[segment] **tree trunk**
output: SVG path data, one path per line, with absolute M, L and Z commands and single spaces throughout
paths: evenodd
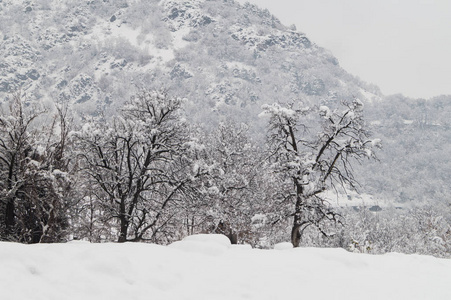
M 123 243 L 127 241 L 128 228 L 129 224 L 129 223 L 125 215 L 121 215 L 120 218 L 120 234 L 118 240 L 119 243 Z
M 302 207 L 303 203 L 302 192 L 303 190 L 302 185 L 299 184 L 295 178 L 296 190 L 296 200 L 294 218 L 292 230 L 291 235 L 291 241 L 293 245 L 293 247 L 298 247 L 300 246 L 301 236 L 300 227 L 301 229 Z
M 299 247 L 301 239 L 301 235 L 299 230 L 300 228 L 300 226 L 295 223 L 293 226 L 291 234 L 291 241 L 293 245 L 294 248 Z
M 128 216 L 129 216 L 126 211 L 126 198 L 123 194 L 120 185 L 118 186 L 119 190 L 119 194 L 121 195 L 121 200 L 119 208 L 120 215 L 119 213 L 120 227 L 120 234 L 118 240 L 119 243 L 123 243 L 127 241 L 129 223 L 129 219 Z M 132 211 L 129 212 L 132 213 Z
M 230 231 L 230 232 L 227 236 L 229 239 L 231 243 L 232 244 L 238 244 L 238 234 L 233 232 L 234 231 Z
M 6 235 L 10 235 L 13 234 L 14 230 L 15 222 L 15 216 L 14 199 L 10 199 L 7 203 L 6 205 L 5 218 Z
M 120 234 L 118 240 L 119 243 L 123 243 L 126 242 L 127 234 L 127 228 L 121 224 L 121 229 Z

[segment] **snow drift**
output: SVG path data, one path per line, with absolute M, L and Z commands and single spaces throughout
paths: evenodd
M 131 243 L 121 244 L 92 244 L 84 242 L 71 242 L 64 244 L 49 244 L 27 245 L 0 242 L 0 279 L 1 299 L 46 299 L 111 299 L 289 299 L 451 299 L 451 260 L 416 255 L 390 254 L 378 256 L 349 253 L 342 249 L 291 248 L 286 244 L 278 245 L 275 250 L 256 250 L 244 245 L 232 246 L 226 237 L 219 235 L 195 235 L 167 246 Z

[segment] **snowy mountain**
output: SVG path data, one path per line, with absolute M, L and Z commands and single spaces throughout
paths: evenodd
M 241 5 L 234 1 L 208 0 L 183 1 L 179 0 L 143 1 L 110 0 L 76 2 L 39 0 L 35 1 L 0 1 L 0 100 L 19 88 L 27 93 L 29 101 L 37 100 L 47 104 L 53 101 L 70 103 L 78 113 L 94 113 L 114 108 L 121 104 L 140 88 L 167 88 L 173 94 L 188 98 L 191 104 L 188 115 L 196 121 L 209 122 L 224 113 L 238 115 L 238 121 L 250 121 L 255 119 L 263 103 L 296 99 L 314 102 L 333 100 L 356 96 L 369 101 L 380 97 L 379 89 L 366 85 L 344 71 L 330 53 L 310 41 L 306 35 L 291 27 L 286 27 L 267 11 L 250 4 Z

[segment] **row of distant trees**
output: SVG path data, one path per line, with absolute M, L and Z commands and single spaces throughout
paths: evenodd
M 378 140 L 370 140 L 362 119 L 363 105 L 356 99 L 341 103 L 335 107 L 305 107 L 298 103 L 264 105 L 262 115 L 268 119 L 267 141 L 264 146 L 252 140 L 245 124 L 221 123 L 217 129 L 206 133 L 198 126 L 188 123 L 183 116 L 183 99 L 169 96 L 166 91 L 143 91 L 132 97 L 113 117 L 97 116 L 86 117 L 78 124 L 72 123 L 69 109 L 58 106 L 54 113 L 25 103 L 21 94 L 15 94 L 0 116 L 0 171 L 2 175 L 0 183 L 0 232 L 2 240 L 17 241 L 25 243 L 59 242 L 74 238 L 96 241 L 147 241 L 165 244 L 194 233 L 224 233 L 234 242 L 246 242 L 257 246 L 291 238 L 292 245 L 299 246 L 305 232 L 314 230 L 324 236 L 336 235 L 337 227 L 345 220 L 322 196 L 325 190 L 356 188 L 356 181 L 353 175 L 352 162 L 374 157 L 373 148 L 379 145 Z

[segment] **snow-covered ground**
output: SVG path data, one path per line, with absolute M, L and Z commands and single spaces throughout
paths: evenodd
M 73 242 L 62 244 L 25 245 L 10 243 L 0 243 L 0 300 L 19 300 L 42 299 L 48 300 L 93 299 L 123 300 L 142 299 L 206 299 L 210 300 L 223 299 L 407 299 L 451 299 L 451 260 L 416 255 L 390 254 L 378 256 L 349 253 L 342 249 L 328 249 L 308 248 L 292 249 L 286 244 L 278 244 L 275 250 L 259 250 L 244 246 L 231 246 L 226 237 L 218 235 L 196 235 L 168 246 L 135 243 L 119 244 L 91 244 L 84 242 Z

